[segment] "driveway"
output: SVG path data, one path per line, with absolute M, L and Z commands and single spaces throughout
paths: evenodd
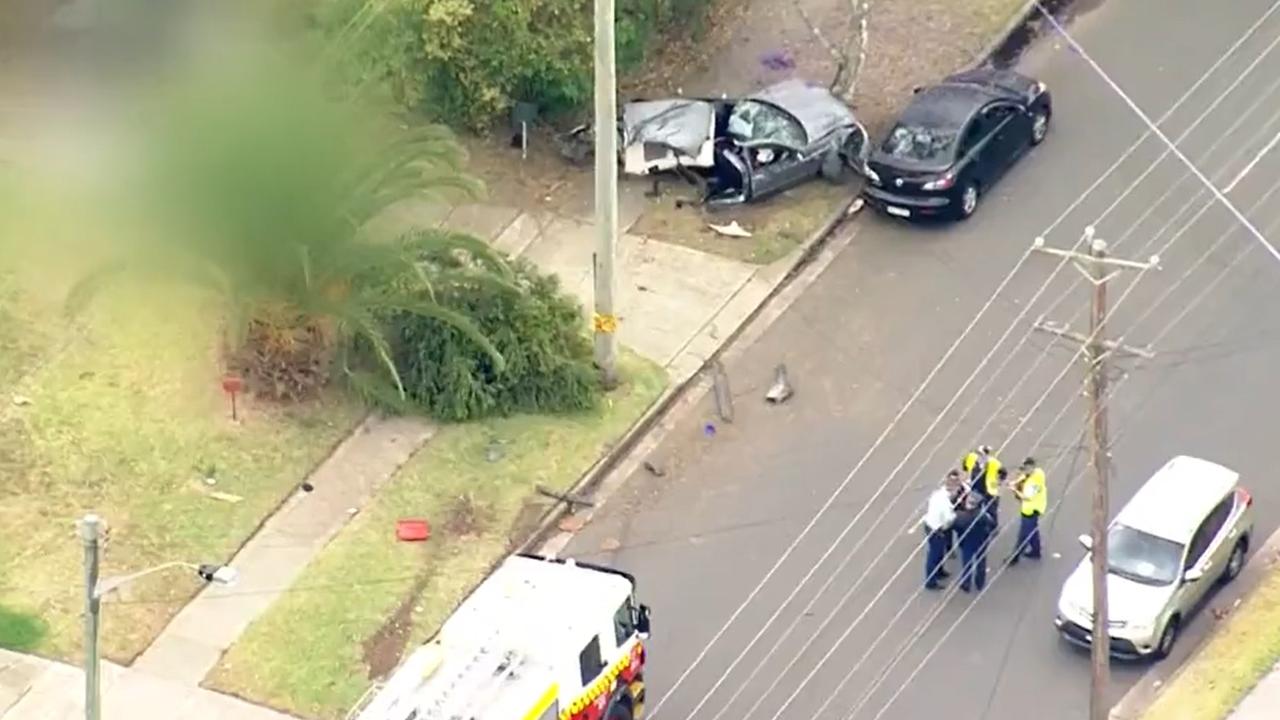
M 648 708 L 662 718 L 963 718 L 1077 720 L 1087 714 L 1089 658 L 1056 640 L 1051 624 L 1057 590 L 1082 553 L 1074 538 L 1088 528 L 1089 501 L 1086 454 L 1078 449 L 1084 416 L 1081 364 L 1070 347 L 1028 328 L 1041 315 L 1083 327 L 1089 295 L 1073 269 L 1039 253 L 1021 260 L 1038 234 L 1056 246 L 1071 246 L 1092 223 L 1118 256 L 1143 258 L 1159 251 L 1162 269 L 1145 274 L 1126 272 L 1111 283 L 1112 333 L 1135 345 L 1156 344 L 1153 362 L 1119 358 L 1111 422 L 1114 446 L 1113 511 L 1168 457 L 1182 452 L 1221 461 L 1239 470 L 1256 495 L 1260 539 L 1274 531 L 1280 487 L 1268 473 L 1280 320 L 1266 309 L 1278 298 L 1280 267 L 1222 206 L 1216 205 L 1173 156 L 1142 176 L 1165 148 L 1154 137 L 1141 144 L 1087 195 L 1081 195 L 1140 138 L 1145 126 L 1062 40 L 1048 37 L 1024 59 L 1024 69 L 1048 82 L 1058 110 L 1052 136 L 997 187 L 970 223 L 944 228 L 914 228 L 866 215 L 852 225 L 853 241 L 807 292 L 728 368 L 736 399 L 736 418 L 708 437 L 702 426 L 715 415 L 707 404 L 675 428 L 651 459 L 667 472 L 634 476 L 568 549 L 584 559 L 605 560 L 635 572 L 654 614 Z M 999 575 L 980 598 L 920 593 L 920 537 L 911 529 L 929 489 L 966 448 L 980 441 L 1003 446 L 1006 464 L 1033 453 L 1049 470 L 1051 510 L 1043 564 L 1024 563 Z M 1279 234 L 1280 49 L 1262 55 L 1280 35 L 1279 9 L 1179 106 L 1162 127 L 1198 165 L 1260 229 Z M 1152 118 L 1162 116 L 1271 6 L 1270 0 L 1211 5 L 1190 0 L 1136 0 L 1106 4 L 1081 16 L 1071 28 L 1079 41 Z M 761 398 L 779 362 L 786 362 L 797 393 L 785 406 L 766 406 Z M 1016 266 L 1006 285 L 935 375 L 934 366 Z M 1146 668 L 1118 665 L 1111 695 L 1118 697 Z M 1187 632 L 1201 636 L 1214 621 L 1206 611 Z M 998 543 L 997 560 L 1013 543 L 1007 531 Z M 1229 589 L 1212 604 L 1230 605 Z

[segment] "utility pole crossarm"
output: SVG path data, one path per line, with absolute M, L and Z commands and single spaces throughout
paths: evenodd
M 1035 329 L 1055 335 L 1075 342 L 1081 345 L 1089 343 L 1089 338 L 1083 334 L 1070 330 L 1068 326 L 1059 324 L 1049 321 L 1040 321 L 1035 324 Z M 1122 353 L 1148 360 L 1154 359 L 1155 355 L 1150 349 L 1134 347 L 1111 340 L 1101 339 L 1101 344 L 1109 353 Z

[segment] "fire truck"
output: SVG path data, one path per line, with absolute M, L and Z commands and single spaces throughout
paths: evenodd
M 384 682 L 374 686 L 348 715 L 348 720 L 638 720 L 643 716 L 645 648 L 649 630 L 649 609 L 635 600 L 635 578 L 621 570 L 571 560 L 516 554 L 506 559 L 451 615 L 434 638 L 415 650 Z

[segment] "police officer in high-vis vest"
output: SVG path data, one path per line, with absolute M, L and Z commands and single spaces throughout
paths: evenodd
M 1047 491 L 1045 474 L 1033 458 L 1027 457 L 1021 467 L 1022 474 L 1013 487 L 1014 493 L 1021 503 L 1021 516 L 1017 542 L 1014 552 L 1009 561 L 1010 565 L 1015 564 L 1023 557 L 1038 560 L 1041 556 L 1041 547 L 1039 527 L 1039 520 L 1047 509 Z
M 1000 461 L 994 454 L 990 446 L 984 445 L 964 456 L 962 460 L 962 467 L 969 477 L 972 490 L 981 496 L 984 509 L 993 525 L 998 523 L 998 513 L 999 495 L 1002 478 L 1007 476 Z

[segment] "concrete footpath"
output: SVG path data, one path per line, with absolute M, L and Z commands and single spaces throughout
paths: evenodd
M 1226 720 L 1275 720 L 1280 717 L 1280 663 L 1278 663 L 1267 676 L 1262 679 Z
M 674 385 L 690 377 L 764 299 L 795 264 L 804 247 L 770 265 L 755 265 L 647 238 L 630 232 L 648 205 L 640 184 L 623 180 L 620 184 L 619 223 L 616 270 L 618 281 L 616 301 L 620 309 L 618 337 L 623 345 L 669 370 Z M 373 237 L 388 238 L 414 228 L 446 228 L 475 235 L 511 256 L 523 258 L 559 278 L 564 289 L 579 300 L 587 314 L 593 300 L 595 233 L 593 219 L 585 213 L 557 214 L 541 210 L 524 211 L 496 202 L 450 207 L 417 199 L 396 204 L 372 222 L 367 230 Z
M 312 490 L 298 489 L 228 563 L 240 572 L 235 587 L 207 586 L 173 618 L 132 667 L 152 675 L 195 688 L 246 628 L 288 588 L 307 565 L 344 526 L 354 511 L 364 506 L 385 482 L 434 434 L 434 427 L 420 417 L 385 418 L 369 417 L 307 478 Z
M 293 717 L 227 696 L 157 677 L 141 670 L 124 668 L 105 662 L 102 668 L 102 717 L 107 719 L 150 720 L 293 720 Z M 84 677 L 80 668 L 15 653 L 0 649 L 0 720 L 79 720 L 84 717 L 83 693 Z

